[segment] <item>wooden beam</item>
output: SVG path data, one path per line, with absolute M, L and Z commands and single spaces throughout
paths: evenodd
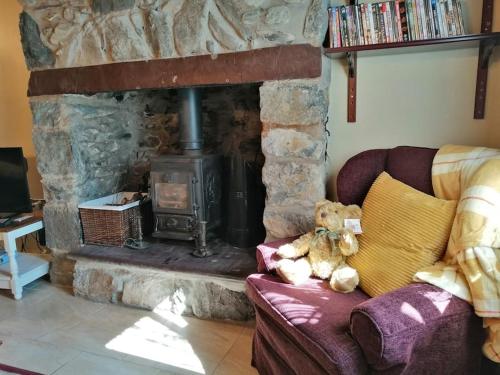
M 321 76 L 321 48 L 305 44 L 300 45 L 291 45 L 216 55 L 204 55 L 188 57 L 117 63 L 93 66 L 35 71 L 30 74 L 28 96 L 68 94 L 87 94 L 145 89 L 177 88 L 191 86 L 221 85 L 238 84 L 277 80 L 315 78 Z

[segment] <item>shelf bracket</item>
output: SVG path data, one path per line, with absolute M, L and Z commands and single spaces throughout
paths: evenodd
M 478 61 L 475 98 L 474 119 L 484 119 L 485 115 L 485 110 L 486 98 L 488 75 L 489 61 L 497 41 L 493 40 L 494 41 L 484 41 L 480 42 Z M 483 0 L 483 5 L 481 31 L 483 33 L 487 33 L 491 32 L 493 17 L 493 6 L 494 0 Z
M 479 65 L 480 65 L 482 69 L 487 69 L 489 65 L 489 61 L 492 54 L 496 45 L 497 44 L 495 40 L 489 40 L 485 41 L 482 41 L 480 46 L 479 61 Z
M 357 52 L 348 52 L 346 56 L 348 67 L 348 94 L 347 101 L 348 99 L 347 118 L 347 123 L 356 123 L 356 113 L 357 91 Z M 349 5 L 358 5 L 358 0 L 349 0 Z
M 347 53 L 348 75 L 348 111 L 347 120 L 350 124 L 356 122 L 356 112 L 357 90 L 357 55 L 356 51 L 351 53 Z

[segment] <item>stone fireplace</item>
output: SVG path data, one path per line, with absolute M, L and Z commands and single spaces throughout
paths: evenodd
M 269 240 L 297 235 L 312 228 L 314 202 L 325 196 L 325 150 L 330 76 L 329 63 L 320 55 L 327 24 L 326 1 L 318 0 L 119 0 L 23 0 L 20 28 L 27 65 L 32 72 L 29 91 L 33 120 L 33 135 L 46 203 L 44 213 L 48 246 L 52 251 L 51 281 L 72 286 L 76 294 L 100 301 L 119 302 L 151 309 L 163 302 L 170 310 L 210 318 L 248 319 L 251 309 L 244 294 L 244 281 L 162 271 L 153 267 L 140 267 L 72 257 L 71 253 L 81 248 L 82 236 L 77 204 L 128 188 L 135 189 L 143 183 L 155 156 L 179 153 L 178 88 L 202 85 L 202 116 L 206 150 L 226 154 L 236 150 L 247 156 L 263 155 L 262 178 L 267 194 L 263 221 Z

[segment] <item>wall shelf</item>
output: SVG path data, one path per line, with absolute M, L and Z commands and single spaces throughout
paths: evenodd
M 450 49 L 478 47 L 478 62 L 475 98 L 474 119 L 484 119 L 489 61 L 495 47 L 500 45 L 500 32 L 492 32 L 493 10 L 494 0 L 483 0 L 481 33 L 456 36 L 444 38 L 426 39 L 404 42 L 399 42 L 332 48 L 324 48 L 324 55 L 333 58 L 345 58 L 348 65 L 348 102 L 347 121 L 352 123 L 356 121 L 357 81 L 357 60 L 358 56 L 399 54 L 403 53 L 416 52 L 441 51 Z M 348 0 L 351 5 L 359 4 L 357 0 Z
M 362 52 L 368 52 L 370 54 L 394 54 L 412 52 L 421 52 L 425 49 L 416 49 L 408 50 L 408 48 L 419 47 L 427 47 L 425 51 L 438 51 L 446 49 L 447 47 L 454 48 L 465 48 L 478 46 L 482 42 L 489 44 L 500 45 L 500 32 L 494 32 L 492 33 L 485 33 L 473 34 L 443 38 L 430 39 L 401 42 L 387 43 L 335 48 L 324 48 L 324 52 L 328 57 L 339 58 L 345 57 L 345 53 Z

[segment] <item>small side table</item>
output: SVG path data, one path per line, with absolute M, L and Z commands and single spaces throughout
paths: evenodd
M 3 241 L 4 247 L 9 257 L 9 262 L 0 265 L 0 289 L 11 289 L 15 299 L 18 300 L 22 298 L 23 286 L 41 277 L 49 272 L 49 262 L 46 260 L 34 255 L 21 253 L 17 254 L 16 239 L 44 228 L 41 216 L 35 214 L 35 216 L 17 224 L 17 225 L 0 228 L 0 240 Z

